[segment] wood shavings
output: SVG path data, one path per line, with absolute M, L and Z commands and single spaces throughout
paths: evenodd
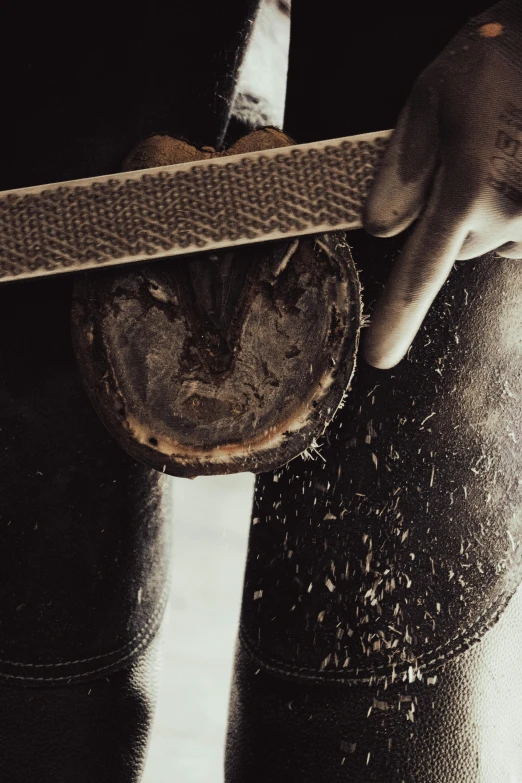
M 330 653 L 322 662 L 320 668 L 322 670 L 323 670 L 327 667 L 331 660 L 332 656 Z

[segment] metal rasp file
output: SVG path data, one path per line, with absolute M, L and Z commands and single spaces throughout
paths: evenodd
M 0 192 L 0 282 L 37 277 L 142 261 L 323 232 L 360 228 L 362 209 L 392 130 L 168 166 Z

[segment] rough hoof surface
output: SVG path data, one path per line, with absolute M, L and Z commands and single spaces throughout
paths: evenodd
M 136 459 L 170 474 L 184 477 L 275 469 L 307 449 L 323 432 L 342 400 L 353 374 L 361 321 L 360 289 L 356 270 L 344 235 L 337 233 L 200 254 L 148 264 L 129 270 L 105 270 L 81 277 L 75 287 L 72 317 L 74 343 L 86 389 L 102 421 L 117 440 Z M 167 136 L 148 139 L 126 160 L 129 168 L 154 166 L 166 159 L 171 163 L 218 154 L 206 148 L 202 152 Z M 277 130 L 265 129 L 253 132 L 230 148 L 227 154 L 270 146 L 282 146 L 293 142 Z

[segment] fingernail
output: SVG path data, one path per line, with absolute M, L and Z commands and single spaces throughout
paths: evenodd
M 387 236 L 392 232 L 393 232 L 393 228 L 388 224 L 368 220 L 363 222 L 363 226 L 366 231 L 372 235 L 385 238 Z

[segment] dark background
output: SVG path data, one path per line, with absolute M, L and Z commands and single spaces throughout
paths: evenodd
M 201 144 L 213 144 L 222 129 L 226 102 L 233 85 L 232 75 L 242 37 L 255 6 L 255 0 L 143 3 L 134 8 L 95 1 L 85 5 L 40 4 L 31 7 L 13 0 L 0 4 L 0 72 L 2 76 L 2 121 L 0 125 L 0 190 L 118 171 L 123 157 L 140 139 L 150 133 L 168 132 Z M 294 0 L 286 127 L 301 142 L 391 127 L 416 75 L 432 59 L 471 14 L 480 12 L 488 3 L 465 2 L 445 15 L 439 3 L 422 3 L 423 12 L 403 13 L 395 3 L 381 8 L 360 3 Z
M 418 4 L 418 10 L 407 9 L 407 3 L 387 3 L 382 6 L 369 2 L 314 2 L 295 0 L 292 11 L 292 30 L 286 118 L 285 122 L 288 132 L 301 142 L 330 138 L 394 127 L 397 115 L 407 98 L 416 76 L 430 63 L 470 17 L 480 13 L 493 4 L 476 0 L 454 3 L 451 11 L 443 11 L 444 3 L 429 0 Z

